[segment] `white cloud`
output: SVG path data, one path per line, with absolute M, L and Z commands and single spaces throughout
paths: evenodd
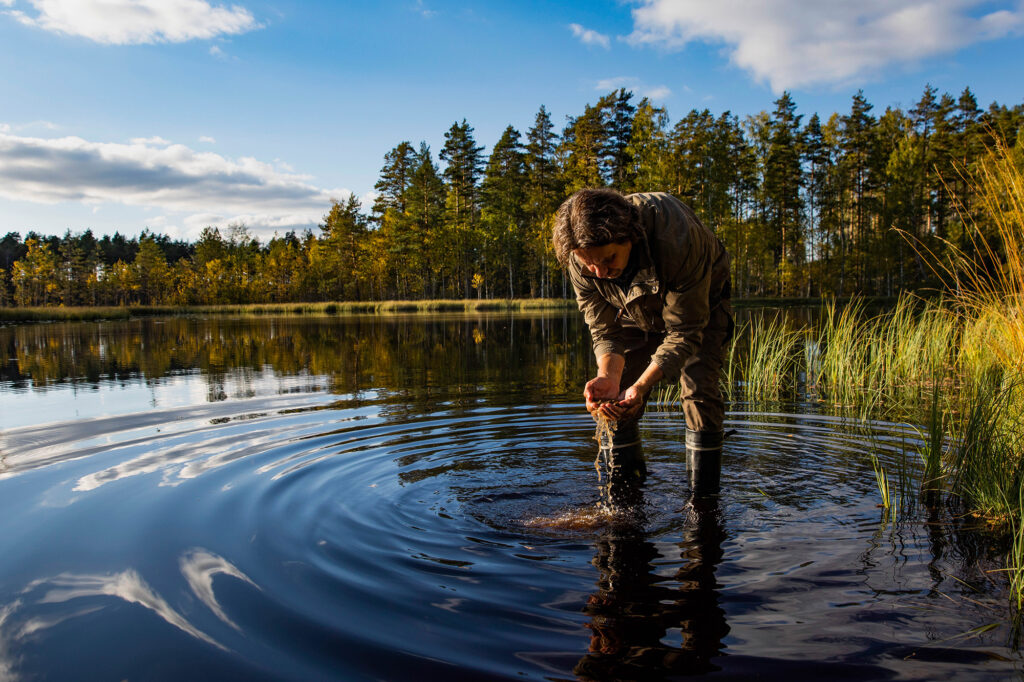
M 641 91 L 641 94 L 653 101 L 662 101 L 668 98 L 671 94 L 671 90 L 665 86 L 655 86 Z
M 426 7 L 422 0 L 416 0 L 414 8 L 414 11 L 418 13 L 425 18 L 431 18 L 437 14 L 436 11 L 430 9 Z
M 603 92 L 608 92 L 616 90 L 620 88 L 624 88 L 641 97 L 646 97 L 653 101 L 662 101 L 671 95 L 671 91 L 667 86 L 661 85 L 653 86 L 646 84 L 636 77 L 616 77 L 601 80 L 596 83 L 595 90 Z
M 218 46 L 214 45 L 209 48 L 209 54 L 215 57 L 222 58 L 226 56 L 222 49 Z
M 12 125 L 5 123 L 0 123 L 0 132 L 23 131 L 33 129 L 42 129 L 52 131 L 60 128 L 59 124 L 44 120 L 31 121 L 31 122 Z
M 215 144 L 216 142 L 215 138 L 214 138 L 210 136 L 200 136 L 199 139 L 200 142 L 210 144 Z
M 158 137 L 137 139 L 128 144 L 91 142 L 78 137 L 46 138 L 23 137 L 0 131 L 0 196 L 14 200 L 48 203 L 70 202 L 91 206 L 109 204 L 154 208 L 183 216 L 182 221 L 192 234 L 206 226 L 243 222 L 255 229 L 301 228 L 315 225 L 330 208 L 332 197 L 347 197 L 350 192 L 344 189 L 323 189 L 312 184 L 309 176 L 288 172 L 252 158 L 229 159 L 211 152 L 200 152 Z
M 45 120 L 37 120 L 22 125 L 17 128 L 20 130 L 35 128 L 40 128 L 53 131 L 59 129 L 59 125 L 53 122 Z
M 364 213 L 368 213 L 379 196 L 379 193 L 373 190 L 369 190 L 357 198 L 359 199 L 361 208 Z
M 732 62 L 761 81 L 767 81 L 774 91 L 818 84 L 845 84 L 876 74 L 893 64 L 906 63 L 953 52 L 968 45 L 1021 32 L 1024 27 L 1024 4 L 1019 0 L 861 0 L 856 2 L 789 0 L 722 0 L 712 3 L 705 0 L 641 0 L 641 6 L 633 10 L 634 31 L 627 39 L 634 44 L 652 44 L 672 50 L 683 48 L 688 42 L 701 41 L 724 44 Z
M 597 45 L 607 49 L 610 47 L 610 40 L 608 36 L 597 32 L 593 30 L 585 28 L 579 24 L 573 23 L 568 26 L 575 37 L 579 39 L 583 44 L 590 45 Z
M 173 144 L 169 141 L 159 136 L 155 136 L 147 138 L 133 138 L 129 141 L 134 145 L 145 145 L 160 146 L 164 147 Z
M 23 23 L 53 32 L 82 37 L 104 44 L 120 45 L 186 41 L 196 39 L 210 39 L 218 36 L 244 33 L 261 27 L 248 10 L 240 6 L 213 6 L 204 0 L 28 0 L 36 12 L 35 17 L 18 10 L 9 12 Z

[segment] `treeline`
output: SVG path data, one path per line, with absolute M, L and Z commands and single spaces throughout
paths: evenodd
M 861 91 L 853 96 L 849 113 L 802 119 L 789 92 L 776 99 L 773 110 L 746 117 L 695 109 L 673 124 L 666 110 L 621 88 L 601 98 L 557 131 L 543 105 L 525 136 L 509 125 L 486 157 L 466 120 L 451 125 L 436 161 L 428 145 L 402 141 L 385 155 L 372 206 L 364 207 L 354 198 L 332 204 L 317 232 L 289 233 L 260 243 L 244 225 L 205 229 L 194 244 L 147 232 L 136 239 L 67 232 L 62 238 L 8 233 L 0 243 L 0 305 L 194 304 L 486 297 L 557 297 L 570 293 L 550 247 L 550 228 L 559 203 L 582 187 L 610 186 L 623 191 L 669 191 L 687 202 L 722 239 L 733 256 L 733 289 L 736 296 L 886 295 L 935 284 L 921 247 L 941 256 L 949 248 L 972 248 L 963 220 L 975 220 L 984 232 L 988 216 L 976 215 L 971 173 L 988 147 L 1002 143 L 1024 158 L 1019 132 L 1024 121 L 1024 105 L 991 105 L 983 111 L 968 88 L 956 98 L 928 86 L 918 102 L 907 111 L 892 106 L 877 116 Z

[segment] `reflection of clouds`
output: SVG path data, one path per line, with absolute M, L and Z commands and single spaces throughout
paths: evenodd
M 81 477 L 73 489 L 75 491 L 90 491 L 112 482 L 135 476 L 152 473 L 181 465 L 173 475 L 180 479 L 191 479 L 242 458 L 265 451 L 268 446 L 281 443 L 282 435 L 289 431 L 289 427 L 281 426 L 273 429 L 267 429 L 257 438 L 258 431 L 248 431 L 241 442 L 239 434 L 233 433 L 217 438 L 209 438 L 198 443 L 183 443 L 172 440 L 169 444 L 149 451 L 142 455 L 107 468 Z M 172 485 L 170 477 L 165 475 L 164 485 Z M 197 436 L 193 433 L 183 437 L 193 439 Z
M 102 610 L 103 606 L 95 606 L 91 607 L 87 607 L 71 612 L 50 617 L 32 617 L 19 628 L 18 633 L 19 638 L 29 636 L 39 631 L 45 630 L 60 624 L 65 621 Z
M 215 598 L 212 585 L 213 577 L 218 574 L 223 574 L 234 577 L 251 585 L 257 587 L 247 576 L 225 559 L 202 549 L 193 549 L 183 555 L 179 561 L 180 570 L 199 599 L 222 621 L 237 630 L 241 630 L 224 612 L 222 608 Z
M 6 634 L 6 628 L 7 622 L 12 614 L 18 609 L 21 603 L 20 600 L 16 600 L 10 604 L 0 607 L 0 682 L 13 682 L 18 678 L 14 671 L 16 661 L 13 659 Z
M 17 612 L 42 605 L 61 605 L 81 598 L 100 597 L 113 597 L 144 607 L 172 626 L 223 651 L 228 649 L 192 624 L 149 586 L 136 570 L 130 568 L 114 574 L 81 574 L 63 573 L 51 578 L 33 580 L 21 592 L 22 597 L 0 607 L 0 682 L 13 682 L 19 678 L 16 669 L 18 661 L 11 652 L 17 649 L 15 644 L 69 620 L 102 610 L 104 605 L 88 605 L 55 613 L 28 613 L 20 623 L 14 623 Z M 178 559 L 181 572 L 196 597 L 214 613 L 218 619 L 240 632 L 240 627 L 229 618 L 215 597 L 212 579 L 219 574 L 230 576 L 260 589 L 252 580 L 227 560 L 202 548 L 192 548 Z M 42 596 L 33 600 L 30 596 L 36 591 L 43 592 Z
M 54 586 L 36 603 L 43 604 L 60 603 L 79 598 L 98 596 L 113 596 L 130 603 L 136 603 L 154 612 L 169 624 L 199 639 L 222 649 L 226 648 L 193 626 L 161 597 L 155 593 L 134 569 L 130 569 L 111 575 L 85 575 L 61 574 L 49 580 L 48 584 Z

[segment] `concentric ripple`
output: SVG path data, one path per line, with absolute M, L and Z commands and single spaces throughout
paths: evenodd
M 989 624 L 1001 598 L 990 548 L 968 529 L 881 510 L 870 457 L 885 467 L 913 470 L 914 427 L 888 423 L 857 425 L 830 416 L 737 412 L 729 415 L 720 500 L 712 505 L 689 501 L 680 413 L 650 410 L 641 429 L 649 471 L 638 521 L 631 526 L 535 527 L 529 519 L 584 512 L 599 499 L 592 420 L 574 403 L 502 405 L 497 399 L 438 403 L 420 412 L 384 399 L 304 393 L 9 430 L 4 436 L 0 489 L 6 518 L 0 551 L 5 557 L 0 605 L 0 679 L 73 678 L 83 669 L 96 678 L 340 679 L 641 678 L 723 670 L 733 676 L 931 679 L 935 676 L 983 679 L 1019 669 L 1002 625 L 964 636 L 965 631 Z

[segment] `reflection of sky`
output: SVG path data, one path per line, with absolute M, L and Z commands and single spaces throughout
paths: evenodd
M 219 400 L 275 395 L 282 393 L 325 391 L 331 384 L 327 377 L 315 375 L 278 376 L 269 366 L 259 371 L 247 369 L 228 372 L 217 379 L 199 373 L 170 376 L 148 381 L 142 377 L 130 380 L 105 381 L 98 384 L 60 384 L 30 389 L 13 389 L 9 383 L 0 382 L 0 430 L 47 423 L 128 414 L 157 409 L 193 406 Z

